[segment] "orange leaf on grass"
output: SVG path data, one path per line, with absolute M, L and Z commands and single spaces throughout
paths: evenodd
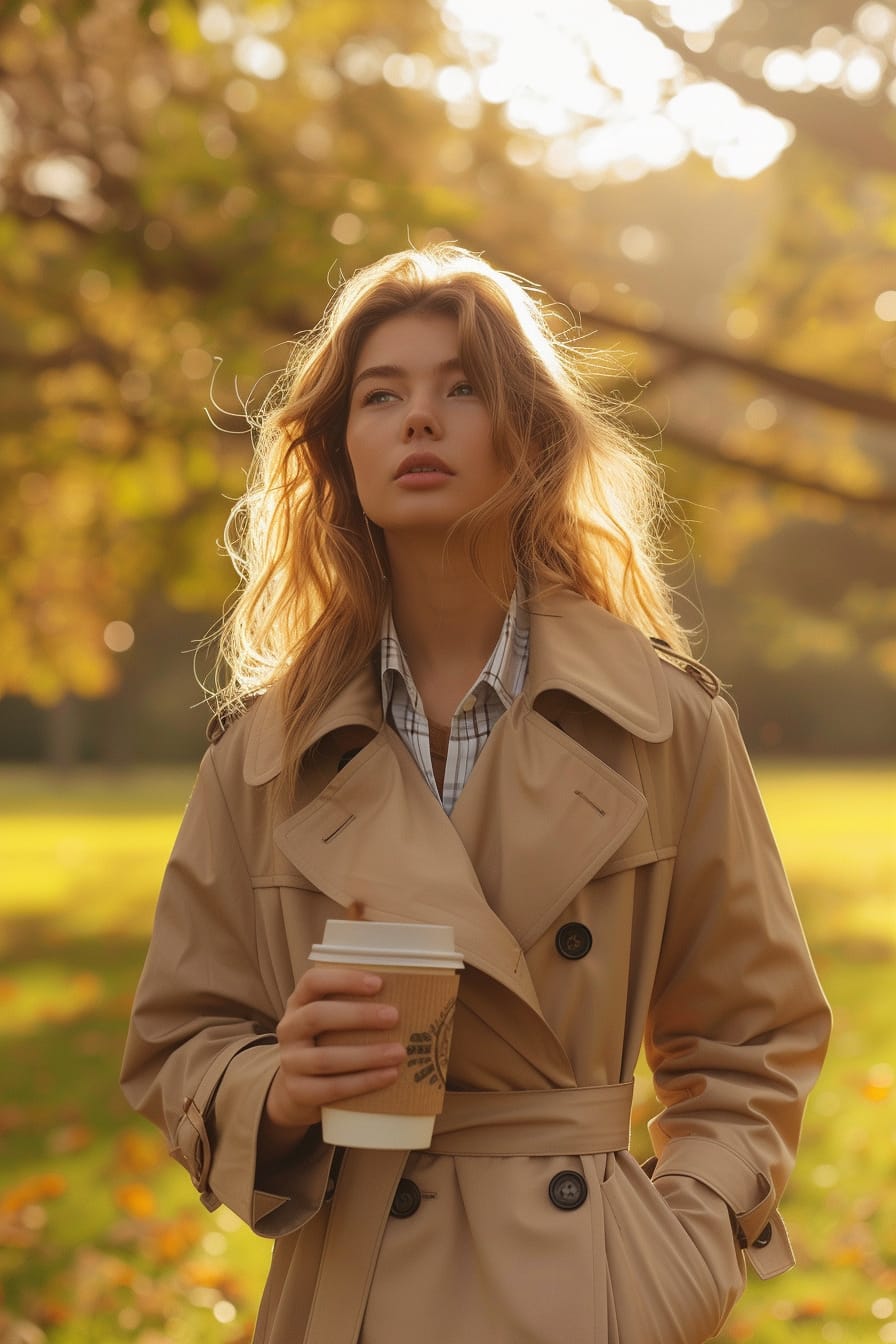
M 156 1207 L 155 1193 L 147 1186 L 137 1182 L 120 1185 L 115 1191 L 115 1199 L 118 1206 L 132 1217 L 139 1219 L 147 1219 L 155 1213 Z
M 60 1197 L 67 1190 L 67 1182 L 60 1173 L 44 1173 L 29 1177 L 0 1195 L 0 1213 L 16 1213 L 26 1206 L 46 1200 Z
M 186 1213 L 177 1219 L 157 1225 L 148 1232 L 143 1243 L 154 1259 L 172 1262 L 178 1260 L 199 1241 L 203 1230 L 199 1220 L 192 1214 Z
M 197 1260 L 183 1266 L 182 1275 L 183 1279 L 192 1286 L 217 1289 L 226 1297 L 236 1301 L 241 1299 L 243 1291 L 231 1268 L 224 1264 L 207 1260 Z
M 144 1172 L 154 1169 L 167 1160 L 167 1150 L 160 1136 L 135 1130 L 128 1130 L 120 1136 L 117 1145 L 117 1160 L 120 1167 L 131 1172 Z
M 808 1299 L 799 1303 L 793 1319 L 797 1321 L 815 1319 L 825 1316 L 828 1310 L 828 1303 L 820 1299 Z

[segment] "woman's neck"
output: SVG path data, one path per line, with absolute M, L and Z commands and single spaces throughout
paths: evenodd
M 484 580 L 474 572 L 467 558 L 443 553 L 442 548 L 422 547 L 391 542 L 388 546 L 392 583 L 392 614 L 403 650 L 418 688 L 435 678 L 443 679 L 447 674 L 464 682 L 461 695 L 486 662 L 499 636 L 516 580 L 507 561 L 487 563 Z

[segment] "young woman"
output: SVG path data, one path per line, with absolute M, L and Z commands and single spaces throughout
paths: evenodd
M 658 567 L 661 497 L 649 467 L 593 393 L 576 354 L 553 337 L 543 311 L 516 282 L 458 247 L 441 246 L 389 256 L 345 282 L 316 330 L 299 345 L 279 403 L 261 423 L 253 479 L 236 512 L 241 594 L 227 621 L 223 646 L 230 670 L 219 719 L 166 874 L 147 963 L 137 992 L 122 1081 L 130 1101 L 164 1130 L 208 1208 L 224 1202 L 276 1246 L 255 1337 L 269 1344 L 698 1344 L 716 1334 L 743 1287 L 745 1257 L 765 1277 L 793 1263 L 777 1204 L 792 1166 L 806 1094 L 822 1062 L 830 1022 L 734 719 L 713 675 L 691 660 Z M 320 1105 L 385 1087 L 406 1063 L 402 1045 L 331 1046 L 329 1031 L 394 1024 L 376 976 L 311 966 L 310 946 L 356 902 L 367 919 L 452 924 L 464 961 L 449 1072 L 449 1094 L 430 1149 L 416 1154 L 335 1150 L 321 1141 Z M 649 1126 L 657 1157 L 643 1169 L 628 1152 L 632 1076 L 643 1040 L 661 1109 Z

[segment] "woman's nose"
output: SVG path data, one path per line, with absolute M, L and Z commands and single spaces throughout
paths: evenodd
M 405 419 L 403 430 L 404 441 L 419 439 L 440 438 L 440 431 L 438 420 L 430 409 L 418 406 L 409 409 Z

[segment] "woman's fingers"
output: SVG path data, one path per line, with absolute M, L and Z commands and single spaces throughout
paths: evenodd
M 348 968 L 323 966 L 311 969 L 301 977 L 287 1003 L 287 1013 L 292 1008 L 298 1008 L 336 994 L 369 996 L 377 993 L 382 987 L 381 976 Z
M 362 1001 L 343 1001 L 326 999 L 287 1011 L 277 1028 L 278 1039 L 283 1049 L 293 1046 L 311 1046 L 330 1034 L 338 1032 L 352 1032 L 377 1033 L 393 1029 L 398 1021 L 398 1012 L 393 1006 Z
M 281 1066 L 274 1079 L 267 1098 L 266 1113 L 277 1126 L 306 1126 L 320 1122 L 320 1107 L 388 1087 L 397 1078 L 404 1059 L 404 1050 L 399 1046 L 400 1056 L 393 1064 L 385 1065 L 374 1056 L 372 1060 L 362 1059 L 362 1067 L 331 1073 L 314 1073 L 306 1071 L 307 1066 L 297 1067 L 302 1061 L 281 1057 Z
M 330 1077 L 341 1074 L 355 1074 L 371 1070 L 398 1066 L 406 1060 L 405 1047 L 396 1041 L 362 1045 L 333 1045 L 301 1046 L 281 1053 L 281 1061 L 291 1072 L 309 1077 Z
M 334 1040 L 332 1033 L 361 1032 L 376 1035 L 396 1027 L 399 1013 L 394 1006 L 372 1001 L 382 988 L 382 980 L 378 975 L 341 968 L 315 967 L 299 980 L 277 1029 L 281 1064 L 268 1095 L 267 1111 L 274 1124 L 300 1126 L 318 1122 L 321 1106 L 378 1090 L 394 1082 L 407 1054 L 400 1042 L 373 1039 L 362 1043 Z

